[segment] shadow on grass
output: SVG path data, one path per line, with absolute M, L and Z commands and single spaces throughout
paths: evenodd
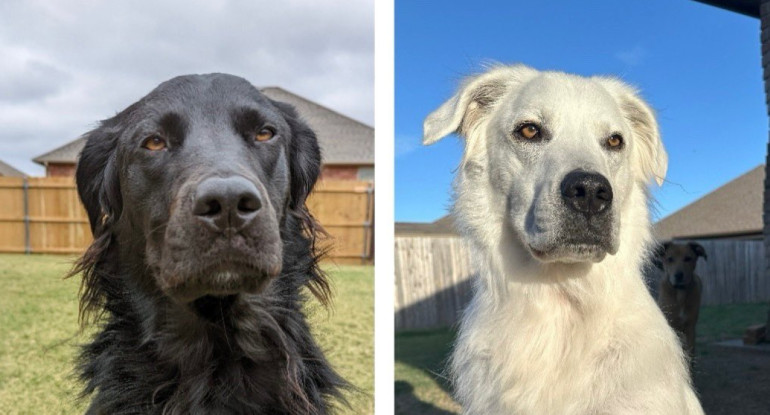
M 426 331 L 413 331 L 397 333 L 395 339 L 396 381 L 395 385 L 396 413 L 401 414 L 442 415 L 454 414 L 434 405 L 435 402 L 429 402 L 420 399 L 417 395 L 428 396 L 430 400 L 440 400 L 451 405 L 451 386 L 446 375 L 446 368 L 455 335 L 453 330 L 446 328 Z
M 448 411 L 436 406 L 431 403 L 420 400 L 414 393 L 414 388 L 409 382 L 399 380 L 395 382 L 396 406 L 396 414 L 418 413 L 421 415 L 455 415 L 454 412 Z
M 462 278 L 460 282 L 448 286 L 397 311 L 394 315 L 397 332 L 395 338 L 396 381 L 395 388 L 395 404 L 396 414 L 444 415 L 456 413 L 460 409 L 452 399 L 451 386 L 446 374 L 446 369 L 456 332 L 448 327 L 456 326 L 460 315 L 470 299 L 472 291 L 471 278 Z
M 395 336 L 396 347 L 395 356 L 396 361 L 406 364 L 412 367 L 423 371 L 432 378 L 436 380 L 446 392 L 450 392 L 450 385 L 446 373 L 446 369 L 456 332 L 447 328 L 426 331 L 414 331 L 399 333 Z

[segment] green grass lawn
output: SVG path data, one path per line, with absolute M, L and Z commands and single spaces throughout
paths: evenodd
M 705 306 L 701 308 L 698 322 L 696 330 L 697 342 L 704 344 L 722 340 L 738 338 L 742 337 L 746 328 L 751 325 L 756 324 L 764 324 L 767 320 L 767 315 L 769 307 L 767 303 L 752 303 L 748 304 L 736 304 L 713 306 Z
M 459 412 L 459 407 L 451 398 L 449 392 L 449 385 L 444 373 L 447 358 L 451 350 L 451 346 L 454 339 L 454 332 L 447 329 L 398 333 L 395 337 L 395 414 L 409 414 L 436 415 Z
M 70 269 L 73 257 L 49 256 L 0 255 L 0 414 L 61 414 L 84 413 L 86 403 L 75 400 L 81 386 L 72 374 L 72 363 L 78 345 L 88 340 L 88 334 L 79 334 L 77 323 L 77 300 L 78 278 L 63 280 L 62 276 Z M 329 313 L 314 301 L 310 302 L 308 309 L 314 332 L 335 368 L 362 392 L 347 394 L 352 408 L 339 410 L 340 414 L 373 414 L 373 267 L 340 266 L 327 268 L 335 287 L 334 308 Z
M 443 374 L 447 358 L 454 340 L 454 332 L 448 329 L 406 332 L 396 334 L 395 343 L 396 352 L 395 375 L 396 414 L 444 415 L 459 413 L 459 407 L 451 398 L 448 384 Z M 702 306 L 697 329 L 698 353 L 702 356 L 709 353 L 709 349 L 703 345 L 721 340 L 740 337 L 748 325 L 766 322 L 768 307 L 767 303 L 710 306 Z

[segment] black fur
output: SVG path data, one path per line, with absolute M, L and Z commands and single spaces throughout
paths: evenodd
M 331 291 L 319 267 L 314 242 L 319 228 L 304 205 L 320 171 L 320 154 L 314 133 L 299 120 L 292 107 L 267 99 L 245 80 L 229 75 L 180 76 L 164 83 L 137 102 L 90 132 L 77 169 L 78 190 L 89 216 L 95 240 L 71 273 L 83 275 L 81 294 L 81 323 L 96 322 L 100 327 L 92 342 L 84 347 L 79 360 L 80 375 L 85 384 L 84 397 L 93 396 L 88 414 L 327 414 L 335 402 L 344 403 L 339 390 L 348 386 L 332 369 L 312 336 L 302 311 L 304 286 L 326 305 Z M 197 183 L 210 176 L 238 175 L 254 182 L 273 209 L 234 237 L 207 230 L 190 213 L 188 203 Z M 176 296 L 172 284 L 192 280 L 205 286 L 192 302 Z M 207 267 L 239 274 L 237 280 L 227 282 L 228 293 L 208 295 L 206 289 L 222 289 Z M 168 149 L 149 152 L 141 142 L 156 133 L 167 140 Z M 277 135 L 267 143 L 253 141 L 253 134 L 266 124 L 274 127 Z M 240 281 L 265 280 L 258 286 L 239 291 Z M 276 254 L 264 255 L 264 248 L 278 246 Z

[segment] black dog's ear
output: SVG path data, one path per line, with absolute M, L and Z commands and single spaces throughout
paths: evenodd
M 292 131 L 288 150 L 289 157 L 291 181 L 291 186 L 289 207 L 293 210 L 300 210 L 304 208 L 305 202 L 313 188 L 321 172 L 321 153 L 315 134 L 306 123 L 301 120 L 292 106 L 284 103 L 273 101 L 276 106 L 281 110 Z
M 122 210 L 122 199 L 117 175 L 116 160 L 117 132 L 111 132 L 109 128 L 102 127 L 85 134 L 86 144 L 81 153 L 77 164 L 76 179 L 79 197 L 84 205 L 88 214 L 92 232 L 96 238 L 106 230 L 108 224 L 113 223 Z
M 700 256 L 704 258 L 704 260 L 707 260 L 707 255 L 705 249 L 699 244 L 695 242 L 689 242 L 688 245 L 693 252 L 698 256 Z
M 321 154 L 316 135 L 308 125 L 300 119 L 292 105 L 270 100 L 282 112 L 292 132 L 288 149 L 291 179 L 290 184 L 290 198 L 288 206 L 291 212 L 297 217 L 309 236 L 310 248 L 313 258 L 312 270 L 307 286 L 310 291 L 323 305 L 328 306 L 331 300 L 331 287 L 325 273 L 318 266 L 318 260 L 324 253 L 326 249 L 317 247 L 316 242 L 319 236 L 329 236 L 314 218 L 306 206 L 306 201 L 321 173 Z
M 115 125 L 117 117 L 103 122 L 101 126 L 85 135 L 86 143 L 80 155 L 76 171 L 76 180 L 79 196 L 87 212 L 94 240 L 85 253 L 77 262 L 68 276 L 73 276 L 82 273 L 80 296 L 79 318 L 82 325 L 87 324 L 92 313 L 98 315 L 103 307 L 106 295 L 104 278 L 108 275 L 109 271 L 99 269 L 107 262 L 104 258 L 108 255 L 113 237 L 113 228 L 122 210 L 122 199 L 117 171 L 116 149 L 120 130 Z

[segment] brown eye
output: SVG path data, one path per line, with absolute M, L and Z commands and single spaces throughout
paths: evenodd
M 151 151 L 158 151 L 163 150 L 167 148 L 167 144 L 165 140 L 161 137 L 156 135 L 153 135 L 146 138 L 143 142 L 142 147 Z
M 540 134 L 540 128 L 536 125 L 531 123 L 527 123 L 518 128 L 517 131 L 522 137 L 529 140 L 539 138 Z
M 256 141 L 258 141 L 262 142 L 267 141 L 273 138 L 275 134 L 273 130 L 269 128 L 264 128 L 257 132 L 255 136 Z
M 622 146 L 624 142 L 622 136 L 619 134 L 614 134 L 608 138 L 606 142 L 607 146 L 612 149 L 620 149 Z

